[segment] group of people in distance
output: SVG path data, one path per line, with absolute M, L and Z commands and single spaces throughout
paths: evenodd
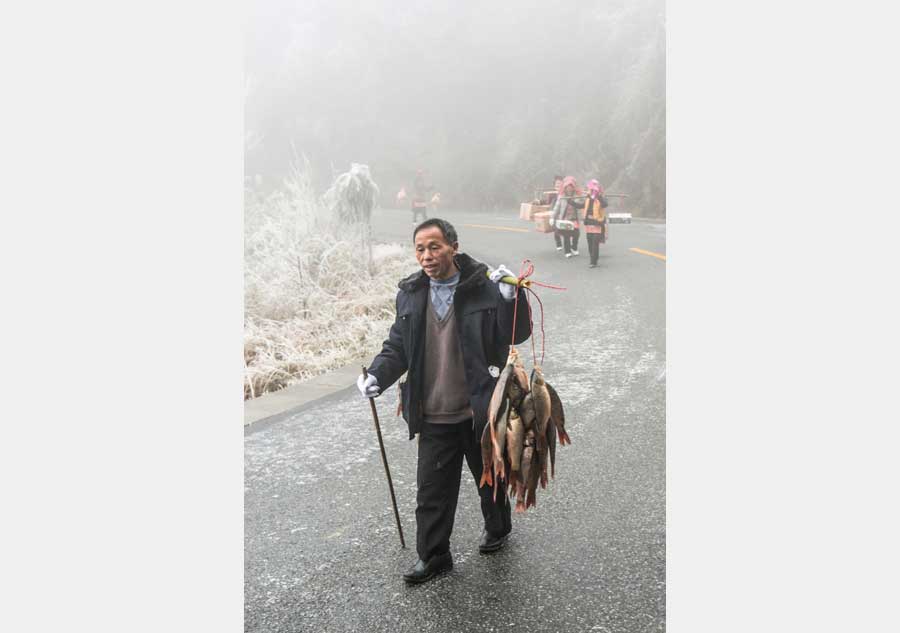
M 599 245 L 606 242 L 607 234 L 607 224 L 606 210 L 608 203 L 600 183 L 595 179 L 591 179 L 586 186 L 587 194 L 578 187 L 575 177 L 570 176 L 556 176 L 554 184 L 555 194 L 550 202 L 552 206 L 550 221 L 554 236 L 557 251 L 564 251 L 566 259 L 579 255 L 578 246 L 580 234 L 580 226 L 584 224 L 590 259 L 589 268 L 596 268 L 599 255 Z
M 602 186 L 597 179 L 590 179 L 582 191 L 573 176 L 554 176 L 554 192 L 545 192 L 542 201 L 552 206 L 550 221 L 557 251 L 563 251 L 566 258 L 579 255 L 579 241 L 583 224 L 589 253 L 589 268 L 597 268 L 599 254 L 599 245 L 607 242 L 608 222 L 606 210 L 609 205 Z M 402 187 L 397 196 L 398 205 L 408 200 L 411 206 L 413 226 L 428 219 L 427 211 L 430 204 L 436 212 L 440 202 L 440 193 L 435 192 L 435 186 L 426 184 L 423 170 L 418 169 L 411 187 Z

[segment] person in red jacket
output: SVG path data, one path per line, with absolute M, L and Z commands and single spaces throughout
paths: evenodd
M 411 207 L 413 224 L 417 226 L 417 219 L 420 213 L 423 221 L 428 219 L 427 214 L 427 210 L 429 199 L 429 193 L 435 187 L 425 184 L 424 171 L 420 169 L 416 173 L 411 193 Z

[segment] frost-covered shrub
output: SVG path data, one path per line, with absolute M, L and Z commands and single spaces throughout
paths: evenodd
M 415 258 L 398 244 L 372 244 L 372 267 L 367 266 L 366 224 L 348 225 L 335 216 L 315 194 L 306 178 L 296 172 L 282 190 L 261 199 L 250 191 L 245 200 L 244 289 L 245 313 L 244 324 L 245 398 L 251 398 L 315 376 L 377 352 L 394 318 L 394 301 L 398 280 L 416 270 Z

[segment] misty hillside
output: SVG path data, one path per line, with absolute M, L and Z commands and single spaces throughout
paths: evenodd
M 487 3 L 459 0 L 428 3 L 342 0 L 292 2 L 269 0 L 250 4 L 246 35 L 246 175 L 262 174 L 264 186 L 275 186 L 295 159 L 308 159 L 314 183 L 321 191 L 352 162 L 368 163 L 382 191 L 381 205 L 393 206 L 393 196 L 421 167 L 449 206 L 513 209 L 538 189 L 550 185 L 554 174 L 572 174 L 581 182 L 596 176 L 608 191 L 631 194 L 628 206 L 636 215 L 660 216 L 665 214 L 665 31 L 664 0 L 644 0 L 547 3 L 534 1 Z

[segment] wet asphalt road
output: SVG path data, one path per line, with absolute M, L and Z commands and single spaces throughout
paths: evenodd
M 557 478 L 537 494 L 537 507 L 513 518 L 513 534 L 504 550 L 485 556 L 476 551 L 482 525 L 475 484 L 465 466 L 452 542 L 454 571 L 422 586 L 407 587 L 400 576 L 415 560 L 415 441 L 409 441 L 405 423 L 396 416 L 397 390 L 394 386 L 376 400 L 408 549 L 400 548 L 369 406 L 353 386 L 290 414 L 248 427 L 245 439 L 245 630 L 255 632 L 296 631 L 516 631 L 597 631 L 601 632 L 662 631 L 665 627 L 665 261 L 628 250 L 633 247 L 665 255 L 665 225 L 644 223 L 612 226 L 597 269 L 588 269 L 587 246 L 582 235 L 579 256 L 567 260 L 555 251 L 550 235 L 467 227 L 472 224 L 528 229 L 531 225 L 510 215 L 446 212 L 441 215 L 456 225 L 462 250 L 492 266 L 503 262 L 515 271 L 524 256 L 533 259 L 536 280 L 568 287 L 567 291 L 539 290 L 545 309 L 546 355 L 543 370 L 563 398 L 572 445 L 557 448 Z M 377 211 L 376 239 L 412 243 L 408 211 Z M 540 355 L 539 313 L 535 312 L 535 342 Z M 531 346 L 520 347 L 530 368 Z

